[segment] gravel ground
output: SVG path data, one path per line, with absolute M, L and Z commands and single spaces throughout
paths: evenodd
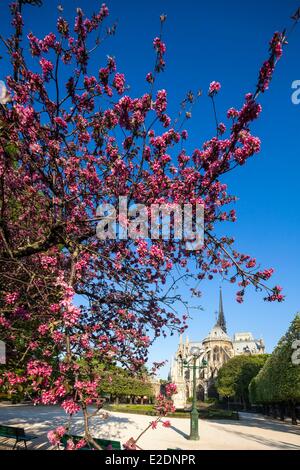
M 189 441 L 187 437 L 189 433 L 189 419 L 171 418 L 171 428 L 164 428 L 160 425 L 155 431 L 151 429 L 139 440 L 139 445 L 144 449 L 154 450 L 173 449 L 196 449 L 219 450 L 227 449 L 246 450 L 300 450 L 300 427 L 265 418 L 260 415 L 240 413 L 240 421 L 212 420 L 199 420 L 200 441 Z M 0 423 L 5 424 L 24 427 L 27 432 L 35 434 L 39 437 L 29 444 L 29 449 L 36 449 L 51 450 L 46 435 L 49 430 L 66 423 L 66 416 L 63 410 L 55 406 L 10 405 L 0 402 Z M 92 436 L 97 437 L 108 438 L 121 441 L 122 444 L 131 437 L 136 437 L 148 425 L 152 418 L 148 416 L 115 412 L 109 412 L 109 419 L 94 418 L 92 422 Z M 73 419 L 73 425 L 72 434 L 82 434 L 83 428 L 82 415 L 78 414 Z M 11 448 L 10 442 L 6 441 L 0 443 L 0 449 Z

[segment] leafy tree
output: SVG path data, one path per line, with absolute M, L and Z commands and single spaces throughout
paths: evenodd
M 219 395 L 227 398 L 234 397 L 242 402 L 246 408 L 249 402 L 248 388 L 251 381 L 257 374 L 266 362 L 268 355 L 264 354 L 260 355 L 246 356 L 242 355 L 233 357 L 220 368 L 216 384 Z
M 286 334 L 282 337 L 274 351 L 256 377 L 251 381 L 249 389 L 250 391 L 250 398 L 253 403 L 256 403 L 276 405 L 276 404 L 290 406 L 292 415 L 293 422 L 296 423 L 295 407 L 297 403 L 300 403 L 300 366 L 292 361 L 292 357 L 295 352 L 294 346 L 295 342 L 300 339 L 300 314 L 297 314 L 290 326 Z
M 109 394 L 114 399 L 119 400 L 119 398 L 129 397 L 133 398 L 146 396 L 151 398 L 154 397 L 154 390 L 151 382 L 151 378 L 145 366 L 137 373 L 133 373 L 128 370 L 118 366 L 110 364 L 100 364 L 94 361 L 93 368 L 99 374 L 100 380 L 98 389 L 101 394 Z M 83 360 L 79 361 L 81 368 L 88 367 L 90 366 Z

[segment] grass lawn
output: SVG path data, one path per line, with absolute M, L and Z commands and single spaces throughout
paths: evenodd
M 130 413 L 142 414 L 152 416 L 156 416 L 154 405 L 126 404 L 108 404 L 104 407 L 109 411 L 113 411 L 117 412 Z M 237 411 L 224 410 L 215 408 L 207 407 L 199 410 L 199 414 L 200 418 L 205 419 L 227 419 L 238 420 L 239 418 Z M 190 419 L 190 415 L 189 411 L 175 411 L 177 412 L 167 414 L 171 417 Z

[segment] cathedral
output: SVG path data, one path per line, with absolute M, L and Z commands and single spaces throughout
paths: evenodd
M 188 398 L 192 397 L 193 390 L 192 375 L 192 370 L 183 366 L 192 360 L 191 349 L 195 347 L 199 348 L 200 354 L 196 361 L 197 369 L 197 396 L 198 400 L 203 400 L 210 397 L 216 397 L 217 395 L 214 384 L 219 370 L 223 364 L 236 355 L 244 355 L 263 354 L 265 350 L 263 339 L 254 339 L 252 333 L 248 332 L 239 332 L 234 334 L 232 339 L 227 333 L 226 322 L 223 307 L 222 292 L 220 288 L 219 307 L 218 315 L 216 323 L 208 335 L 202 341 L 196 342 L 190 342 L 187 336 L 184 342 L 181 334 L 179 344 L 174 358 L 172 358 L 170 374 L 169 379 L 177 385 L 178 392 L 174 397 L 174 403 L 177 408 L 183 408 L 187 403 Z M 201 367 L 204 363 L 206 367 Z

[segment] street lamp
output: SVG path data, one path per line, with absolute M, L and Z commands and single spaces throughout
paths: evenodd
M 192 404 L 192 408 L 190 416 L 190 431 L 189 440 L 199 440 L 198 426 L 199 414 L 197 408 L 197 397 L 196 390 L 197 386 L 196 381 L 196 371 L 197 369 L 201 370 L 207 366 L 207 362 L 204 360 L 202 360 L 202 364 L 199 366 L 196 365 L 197 360 L 204 351 L 198 347 L 195 346 L 191 348 L 190 353 L 192 355 L 192 359 L 189 361 L 183 361 L 182 367 L 193 370 L 193 391 Z M 192 360 L 192 365 L 189 364 Z

